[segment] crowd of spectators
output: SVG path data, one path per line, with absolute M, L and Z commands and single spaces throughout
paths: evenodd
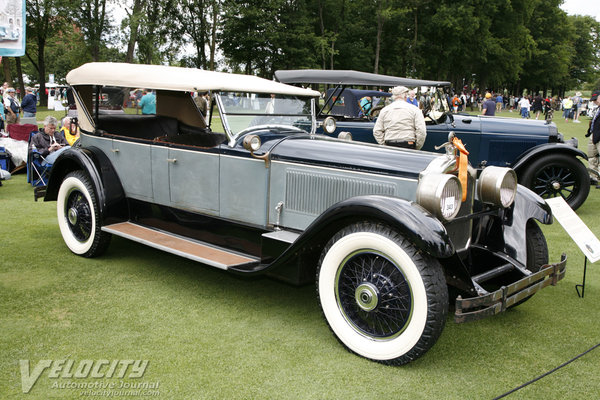
M 585 112 L 587 105 L 582 96 L 581 92 L 577 92 L 574 96 L 567 96 L 563 98 L 558 96 L 551 96 L 543 97 L 541 94 L 517 96 L 491 92 L 481 92 L 473 89 L 470 93 L 466 91 L 459 93 L 447 94 L 447 101 L 454 113 L 470 110 L 474 111 L 478 110 L 481 115 L 495 115 L 490 111 L 489 102 L 493 102 L 495 105 L 494 113 L 498 113 L 504 110 L 511 112 L 516 112 L 520 114 L 522 118 L 551 119 L 555 111 L 562 111 L 562 116 L 566 122 L 572 121 L 575 123 L 580 123 L 579 118 L 582 112 Z

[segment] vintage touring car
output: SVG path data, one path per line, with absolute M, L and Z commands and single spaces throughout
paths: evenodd
M 315 282 L 324 317 L 337 338 L 351 351 L 378 362 L 400 365 L 421 356 L 436 342 L 446 322 L 450 293 L 457 297 L 455 321 L 462 322 L 493 315 L 530 298 L 538 290 L 564 277 L 566 258 L 549 265 L 545 238 L 537 223 L 552 223 L 550 208 L 534 193 L 517 184 L 515 174 L 510 168 L 487 167 L 477 180 L 457 139 L 446 144 L 447 154 L 388 148 L 315 135 L 315 101 L 320 93 L 255 77 L 174 67 L 90 62 L 70 72 L 66 78 L 73 88 L 82 136 L 76 146 L 62 153 L 52 168 L 45 201 L 57 200 L 58 226 L 69 250 L 86 258 L 102 254 L 113 234 L 240 275 L 253 276 L 262 274 L 296 284 Z M 126 92 L 135 87 L 145 87 L 156 91 L 156 115 L 100 114 L 97 99 L 117 87 Z M 210 91 L 214 97 L 213 110 L 205 121 L 190 94 L 196 91 Z M 313 126 L 311 134 L 297 127 L 308 123 Z
M 544 198 L 562 196 L 573 209 L 580 207 L 587 198 L 590 190 L 590 178 L 586 167 L 580 159 L 587 160 L 587 155 L 577 148 L 577 139 L 565 140 L 554 123 L 503 117 L 484 117 L 450 112 L 442 88 L 449 86 L 449 82 L 410 79 L 355 71 L 335 70 L 281 70 L 275 72 L 275 78 L 282 83 L 295 84 L 320 84 L 333 86 L 326 92 L 325 101 L 317 116 L 319 124 L 316 132 L 336 137 L 342 131 L 351 133 L 353 140 L 376 143 L 372 133 L 374 124 L 373 119 L 391 93 L 372 90 L 355 90 L 352 86 L 387 88 L 391 86 L 423 87 L 434 88 L 433 107 L 428 105 L 423 109 L 427 125 L 427 138 L 422 150 L 436 151 L 436 147 L 445 142 L 450 131 L 454 132 L 469 148 L 471 164 L 478 169 L 492 165 L 513 168 L 517 174 L 519 183 L 531 189 Z M 362 110 L 360 103 L 363 98 L 371 98 L 370 111 Z

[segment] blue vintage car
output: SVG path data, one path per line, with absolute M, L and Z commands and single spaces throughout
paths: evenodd
M 587 169 L 581 159 L 587 159 L 587 155 L 577 148 L 577 139 L 565 140 L 553 122 L 496 117 L 487 117 L 450 113 L 440 89 L 432 98 L 435 108 L 424 107 L 427 126 L 427 138 L 422 150 L 433 151 L 445 151 L 436 147 L 446 142 L 449 133 L 454 132 L 468 146 L 472 165 L 479 169 L 492 165 L 512 167 L 516 172 L 520 183 L 534 191 L 544 198 L 562 196 L 573 209 L 577 209 L 587 198 L 590 188 L 590 181 Z M 450 83 L 409 79 L 352 71 L 326 70 L 281 70 L 275 72 L 275 78 L 280 82 L 294 84 L 309 83 L 331 85 L 335 86 L 326 91 L 318 116 L 319 124 L 317 132 L 336 137 L 342 132 L 350 132 L 352 139 L 361 142 L 376 143 L 372 133 L 375 119 L 379 110 L 391 96 L 388 91 L 354 89 L 349 86 L 374 86 L 383 87 L 396 86 L 442 88 Z M 361 99 L 370 98 L 372 103 L 366 113 L 361 104 Z
M 90 62 L 67 74 L 78 110 L 81 137 L 75 146 L 62 152 L 52 168 L 44 201 L 56 201 L 58 226 L 68 250 L 83 257 L 98 257 L 107 249 L 112 235 L 122 237 L 243 277 L 268 276 L 296 284 L 315 283 L 324 318 L 342 344 L 356 354 L 387 364 L 405 364 L 425 354 L 442 333 L 451 300 L 455 307 L 455 321 L 462 322 L 488 317 L 524 302 L 537 291 L 560 280 L 565 274 L 566 258 L 548 265 L 548 249 L 540 224 L 552 223 L 551 210 L 538 195 L 518 184 L 512 168 L 487 166 L 479 177 L 467 163 L 457 163 L 455 139 L 446 145 L 447 155 L 345 141 L 315 134 L 318 92 L 255 77 L 165 66 Z M 137 86 L 156 90 L 156 115 L 102 114 L 99 100 L 111 101 L 111 93 L 127 93 Z M 214 101 L 208 119 L 201 114 L 190 93 L 211 90 Z M 206 303 L 212 312 L 218 312 L 219 304 Z M 310 133 L 298 128 L 312 125 Z

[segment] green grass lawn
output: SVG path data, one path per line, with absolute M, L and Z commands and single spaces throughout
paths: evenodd
M 33 202 L 33 193 L 23 175 L 17 175 L 0 187 L 1 226 L 0 233 L 0 399 L 80 398 L 81 390 L 53 387 L 68 382 L 121 383 L 119 378 L 52 378 L 46 369 L 28 394 L 22 393 L 19 360 L 30 360 L 31 369 L 41 360 L 73 360 L 76 366 L 82 360 L 149 360 L 144 377 L 123 380 L 128 383 L 159 382 L 159 399 L 491 399 L 563 363 L 600 342 L 600 272 L 597 265 L 589 265 L 585 299 L 577 298 L 575 284 L 581 283 L 584 257 L 558 224 L 544 227 L 552 261 L 557 261 L 563 251 L 569 255 L 566 278 L 555 287 L 547 288 L 516 309 L 478 322 L 456 325 L 450 317 L 439 341 L 424 357 L 404 367 L 387 367 L 350 354 L 337 342 L 322 318 L 313 285 L 298 288 L 267 279 L 246 280 L 121 238 L 114 238 L 106 254 L 94 260 L 74 256 L 63 243 L 56 221 L 56 203 Z M 599 348 L 549 376 L 507 397 L 517 399 L 590 399 L 599 397 Z M 594 233 L 600 236 L 600 191 L 592 188 L 589 199 L 577 212 Z M 580 138 L 580 148 L 586 145 L 587 118 L 583 124 L 573 124 L 557 119 L 560 133 Z

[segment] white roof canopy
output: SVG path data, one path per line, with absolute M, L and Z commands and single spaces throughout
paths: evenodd
M 259 93 L 269 93 L 304 96 L 319 96 L 319 92 L 313 90 L 301 88 L 249 75 L 234 74 L 179 67 L 122 63 L 95 62 L 85 64 L 69 72 L 66 78 L 69 85 L 98 85 L 128 87 L 139 87 L 162 90 L 185 91 L 225 91 Z

